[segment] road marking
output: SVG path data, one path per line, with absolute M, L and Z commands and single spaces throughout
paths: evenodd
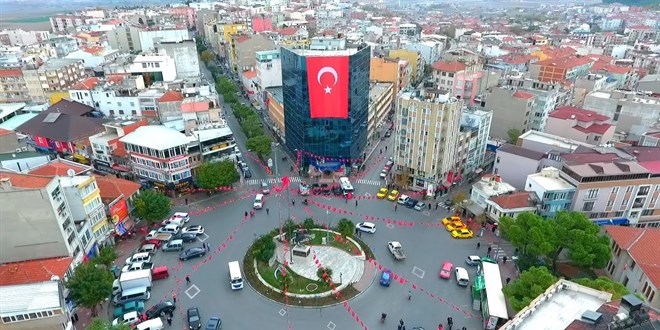
M 195 284 L 192 284 L 189 288 L 184 291 L 184 292 L 190 299 L 194 299 L 201 291 Z M 191 291 L 194 290 L 194 293 L 190 293 L 189 291 Z
M 205 242 L 210 236 L 208 234 L 204 233 L 202 235 L 198 236 L 197 235 L 197 239 L 201 242 Z M 199 238 L 202 236 L 204 236 L 204 238 Z
M 285 309 L 280 309 L 282 310 L 279 310 L 278 314 L 283 317 L 287 314 L 285 313 L 287 313 Z
M 412 274 L 420 278 L 421 279 L 423 279 L 425 275 L 425 271 L 415 266 L 414 267 L 412 271 Z
M 363 196 L 369 197 L 373 196 L 369 193 L 367 192 L 363 194 L 365 195 Z
M 385 225 L 386 227 L 390 229 L 394 229 L 395 227 L 396 226 L 392 223 L 389 223 Z
M 421 213 L 427 216 L 430 216 L 431 215 L 429 211 L 424 211 Z
M 330 330 L 334 330 L 336 327 L 336 325 L 331 321 L 327 324 L 327 328 Z

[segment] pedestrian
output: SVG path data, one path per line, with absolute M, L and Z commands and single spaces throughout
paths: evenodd
M 493 225 L 491 231 L 492 229 L 492 233 L 495 233 L 497 229 L 497 226 Z
M 269 213 L 269 209 L 267 206 L 266 210 L 267 216 Z
M 203 247 L 206 251 L 207 249 L 207 247 L 205 242 L 203 242 Z
M 438 325 L 438 330 L 444 330 L 444 326 L 441 324 Z
M 508 277 L 506 279 L 506 284 L 508 285 L 510 283 L 511 279 L 512 278 Z
M 168 316 L 167 318 L 167 322 L 170 327 L 172 324 L 172 317 Z
M 295 206 L 295 200 L 292 199 L 292 205 Z
M 398 330 L 402 330 L 403 329 L 403 325 L 401 324 L 398 325 Z
M 356 198 L 355 203 L 356 208 L 358 205 L 358 201 Z
M 438 210 L 440 203 L 436 203 L 435 210 Z
M 453 319 L 451 316 L 447 318 L 448 328 L 449 326 L 450 330 L 453 325 Z
M 399 322 L 400 326 L 403 326 L 404 324 L 404 322 L 401 318 Z
M 388 147 L 386 146 L 385 146 L 385 147 L 386 152 Z
M 173 302 L 176 303 L 177 299 L 177 297 L 176 292 L 172 292 L 172 294 Z
M 477 249 L 479 249 L 481 244 L 480 243 L 479 241 L 477 244 Z
M 245 211 L 245 216 L 247 219 L 248 215 L 248 211 Z
M 187 284 L 189 285 L 191 282 L 189 275 L 186 275 L 185 279 Z
M 358 228 L 355 228 L 355 233 L 357 236 L 359 232 Z
M 492 251 L 492 247 L 490 245 L 487 250 L 487 253 L 489 256 Z
M 174 314 L 173 315 L 173 310 L 169 310 L 169 317 L 172 318 L 173 318 Z
M 185 198 L 185 204 L 187 207 L 188 203 L 188 198 Z
M 348 196 L 345 196 L 345 202 L 347 205 L 348 201 Z
M 383 151 L 381 147 L 380 152 L 381 155 Z
M 361 239 L 362 231 L 358 231 L 358 237 L 360 237 Z
M 398 207 L 396 203 L 394 208 L 395 212 L 397 211 L 397 207 Z
M 461 330 L 467 330 L 467 327 L 464 326 L 464 328 L 463 326 Z
M 408 296 L 408 300 L 411 300 L 412 294 L 412 293 L 409 289 Z
M 207 243 L 206 246 L 208 252 L 210 252 L 210 244 Z
M 430 202 L 428 205 L 429 210 L 433 209 L 432 208 L 432 206 Z
M 503 256 L 502 261 L 503 259 L 503 264 L 505 264 L 507 260 L 507 256 Z

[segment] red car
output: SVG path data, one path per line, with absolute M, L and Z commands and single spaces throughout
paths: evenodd
M 447 261 L 443 261 L 441 269 L 439 273 L 439 277 L 445 279 L 449 279 L 451 276 L 452 271 L 453 267 L 453 264 Z
M 157 247 L 155 248 L 160 248 L 161 245 L 163 241 L 158 240 L 154 239 L 149 239 L 151 240 L 145 240 L 144 244 L 153 244 Z

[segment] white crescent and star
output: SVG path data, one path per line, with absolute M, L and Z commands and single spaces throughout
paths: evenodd
M 325 67 L 321 68 L 318 72 L 317 77 L 317 81 L 320 86 L 321 84 L 321 80 L 322 76 L 326 73 L 330 73 L 334 78 L 334 83 L 333 81 L 332 87 L 328 86 L 326 86 L 324 90 L 326 94 L 330 94 L 332 90 L 332 89 L 336 84 L 338 80 L 338 75 L 335 69 L 331 67 Z

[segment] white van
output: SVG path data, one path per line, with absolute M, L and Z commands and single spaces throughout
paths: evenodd
M 469 276 L 467 270 L 461 267 L 456 267 L 454 270 L 457 283 L 460 286 L 468 286 L 469 284 Z
M 164 326 L 160 317 L 148 320 L 147 320 L 140 323 L 135 327 L 135 329 L 140 330 L 161 330 L 165 327 Z
M 126 264 L 130 265 L 130 264 L 142 262 L 151 262 L 151 257 L 150 253 L 146 252 L 141 252 L 143 253 L 136 253 L 132 256 L 126 259 Z
M 349 180 L 347 177 L 340 177 L 339 182 L 340 180 L 340 185 L 344 192 L 353 192 L 354 190 L 354 189 Z
M 411 198 L 403 193 L 402 195 L 400 195 L 397 201 L 398 205 L 399 204 L 405 205 L 408 201 Z
M 264 201 L 264 195 L 262 194 L 257 194 L 254 201 L 253 206 L 254 209 L 262 209 Z
M 158 231 L 158 232 L 163 233 L 173 234 L 173 235 L 178 233 L 181 228 L 179 225 L 171 224 L 169 224 L 164 227 L 159 228 Z
M 243 288 L 243 282 L 241 273 L 240 269 L 240 265 L 238 261 L 233 261 L 228 263 L 229 271 L 229 277 L 231 285 L 232 290 L 238 290 Z

